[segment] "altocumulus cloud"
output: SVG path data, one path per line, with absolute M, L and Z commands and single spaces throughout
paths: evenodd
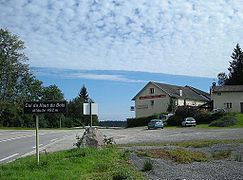
M 182 0 L 178 1 L 160 0 L 154 0 L 152 1 L 144 0 L 63 0 L 0 0 L 0 27 L 7 28 L 12 32 L 19 35 L 25 42 L 27 47 L 26 53 L 30 59 L 31 66 L 69 69 L 92 70 L 123 70 L 134 71 L 157 72 L 182 75 L 213 77 L 219 72 L 224 70 L 228 67 L 228 63 L 233 48 L 237 42 L 243 45 L 243 35 L 242 31 L 243 23 L 243 1 L 239 0 L 219 0 L 215 1 L 209 0 Z M 107 78 L 121 80 L 126 80 L 119 76 L 114 77 L 90 74 L 76 74 L 76 76 L 91 78 Z

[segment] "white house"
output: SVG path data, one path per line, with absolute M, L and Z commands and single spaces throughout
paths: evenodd
M 213 86 L 211 90 L 211 98 L 213 101 L 213 107 L 216 108 L 223 108 L 227 109 L 232 112 L 239 112 L 243 113 L 243 85 L 225 85 L 223 86 Z
M 168 107 L 172 102 L 174 106 L 182 106 L 186 105 L 191 106 L 198 106 L 206 103 L 211 100 L 210 99 L 210 95 L 209 94 L 205 92 L 190 86 L 179 86 L 166 84 L 155 82 L 148 82 L 143 89 L 139 91 L 137 95 L 131 100 L 135 100 L 135 114 L 136 118 L 149 116 L 160 113 L 164 113 L 168 111 Z

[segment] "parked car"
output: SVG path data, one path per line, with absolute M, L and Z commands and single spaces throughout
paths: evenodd
M 216 108 L 212 110 L 211 113 L 211 114 L 220 113 L 225 113 L 226 111 L 226 109 L 222 108 Z
M 192 117 L 189 117 L 185 118 L 182 122 L 182 126 L 186 127 L 187 126 L 196 126 L 196 120 Z
M 148 124 L 148 129 L 153 129 L 162 128 L 163 130 L 164 125 L 163 121 L 160 119 L 152 119 Z

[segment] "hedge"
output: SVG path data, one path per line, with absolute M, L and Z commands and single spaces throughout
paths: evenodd
M 155 119 L 158 118 L 157 115 L 153 115 L 153 116 L 144 117 L 140 118 L 128 118 L 127 121 L 127 125 L 128 129 L 130 127 L 132 127 L 147 126 L 151 119 Z

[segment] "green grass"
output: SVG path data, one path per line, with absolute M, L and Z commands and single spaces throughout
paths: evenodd
M 148 142 L 138 143 L 130 144 L 118 145 L 119 146 L 124 147 L 141 146 L 174 146 L 185 147 L 185 148 L 189 147 L 198 148 L 205 147 L 209 147 L 215 144 L 236 144 L 243 143 L 243 139 L 236 139 L 232 140 L 194 140 L 188 141 L 170 142 Z
M 173 149 L 169 150 L 159 149 L 148 149 L 146 150 L 140 150 L 136 151 L 136 154 L 139 156 L 144 156 L 152 158 L 165 158 L 173 160 L 174 162 L 186 164 L 186 163 L 199 162 L 204 162 L 209 160 L 209 159 L 205 153 L 192 151 L 187 150 L 183 149 Z
M 230 127 L 237 128 L 243 128 L 243 114 L 239 114 L 241 113 L 237 114 L 236 114 L 235 118 L 236 116 L 237 124 L 235 125 Z
M 15 179 L 22 179 L 26 180 L 39 179 L 46 179 L 44 180 L 53 179 L 111 179 L 116 176 L 119 177 L 121 176 L 126 177 L 129 179 L 143 179 L 142 174 L 129 165 L 126 152 L 123 152 L 114 147 L 108 147 L 100 150 L 89 148 L 79 149 L 75 149 L 47 154 L 47 155 L 44 154 L 40 156 L 40 163 L 38 166 L 36 163 L 35 157 L 33 156 L 22 158 L 10 163 L 0 166 L 0 180 Z

